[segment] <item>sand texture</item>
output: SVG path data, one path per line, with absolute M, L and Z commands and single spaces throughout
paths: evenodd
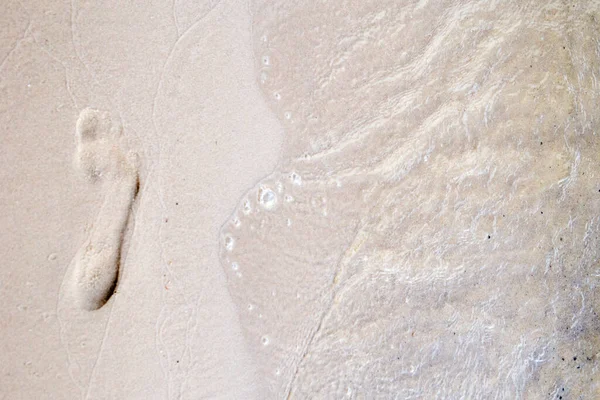
M 8 0 L 1 5 L 0 66 L 0 196 L 3 264 L 0 270 L 0 399 L 600 399 L 600 1 L 352 0 L 348 1 L 212 0 L 146 3 Z

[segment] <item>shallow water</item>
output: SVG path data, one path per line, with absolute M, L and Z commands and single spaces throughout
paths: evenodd
M 276 169 L 247 193 L 221 231 L 221 265 L 226 273 L 248 347 L 261 369 L 259 378 L 265 398 L 448 398 L 480 399 L 597 398 L 600 342 L 598 240 L 599 227 L 598 82 L 600 55 L 598 2 L 398 1 L 292 2 L 251 2 L 257 77 L 264 96 L 285 127 L 284 152 Z

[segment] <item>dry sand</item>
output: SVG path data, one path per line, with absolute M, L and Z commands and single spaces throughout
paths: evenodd
M 6 1 L 0 14 L 1 219 L 3 264 L 0 268 L 0 399 L 307 399 L 600 399 L 600 299 L 598 295 L 600 228 L 600 141 L 599 137 L 600 9 L 599 2 L 525 1 L 218 1 L 157 3 Z

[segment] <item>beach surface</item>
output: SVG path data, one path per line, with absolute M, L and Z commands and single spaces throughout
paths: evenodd
M 0 277 L 0 399 L 596 399 L 600 397 L 600 35 L 600 3 L 549 1 L 312 1 L 214 0 L 156 3 L 7 0 L 0 8 L 0 226 L 2 234 Z

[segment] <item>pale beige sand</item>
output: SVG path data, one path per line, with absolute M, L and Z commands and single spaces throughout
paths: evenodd
M 0 14 L 1 219 L 3 264 L 0 268 L 0 398 L 13 399 L 253 399 L 305 398 L 400 399 L 595 399 L 600 397 L 599 240 L 600 225 L 599 133 L 600 6 L 599 2 L 525 1 L 217 1 L 160 3 L 7 1 Z
M 274 168 L 283 131 L 262 98 L 257 85 L 250 36 L 250 18 L 244 2 L 228 2 L 196 8 L 183 4 L 152 8 L 143 5 L 129 9 L 119 4 L 14 2 L 2 5 L 5 31 L 2 46 L 2 217 L 4 265 L 1 269 L 0 398 L 181 398 L 219 397 L 224 398 L 258 398 L 254 361 L 249 359 L 218 258 L 218 230 L 245 191 Z M 121 137 L 100 127 L 99 135 L 112 136 L 81 143 L 75 124 L 85 106 L 107 111 L 115 127 L 122 125 Z M 89 313 L 103 304 L 110 275 L 93 276 L 115 262 L 120 232 L 125 232 L 117 290 L 105 306 Z M 133 178 L 139 173 L 140 191 L 135 201 Z M 127 152 L 138 153 L 138 166 L 128 162 Z

